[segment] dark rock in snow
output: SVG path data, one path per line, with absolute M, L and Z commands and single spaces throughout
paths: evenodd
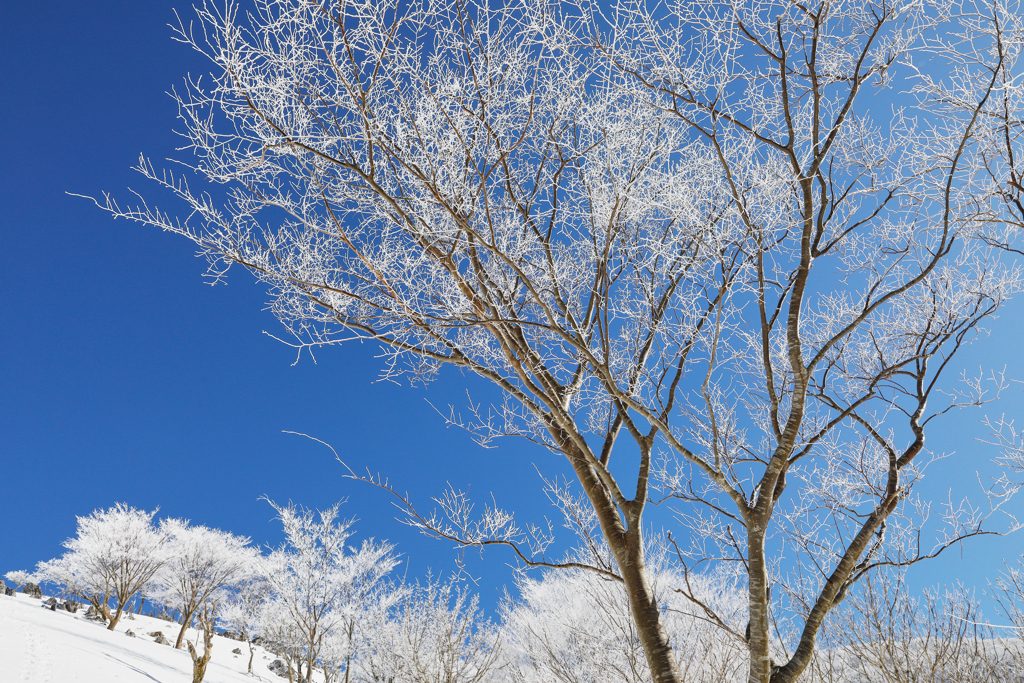
M 10 587 L 4 586 L 3 593 L 7 596 L 15 596 L 16 594 L 16 589 L 12 587 Z
M 129 630 L 128 630 L 125 632 L 126 636 L 134 638 L 136 637 L 136 635 L 133 631 Z
M 236 648 L 231 652 L 234 654 L 242 654 L 242 652 L 240 648 Z
M 278 676 L 281 677 L 288 677 L 288 667 L 286 663 L 279 659 L 275 659 L 267 668 Z
M 27 583 L 21 590 L 21 592 L 35 598 L 42 598 L 42 591 L 40 587 L 36 584 L 32 583 Z
M 67 599 L 62 606 L 64 610 L 73 614 L 77 613 L 78 609 L 80 608 L 80 604 L 75 601 L 71 599 Z
M 65 609 L 65 603 L 57 602 L 57 598 L 51 598 L 42 604 L 45 607 L 49 607 L 51 612 L 54 612 L 59 609 Z
M 257 636 L 252 639 L 253 645 L 258 645 L 279 657 L 283 657 L 286 656 L 287 648 L 282 645 L 282 644 Z

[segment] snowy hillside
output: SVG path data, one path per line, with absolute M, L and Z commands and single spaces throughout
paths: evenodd
M 80 609 L 77 615 L 43 608 L 41 600 L 22 594 L 0 597 L 0 658 L 2 665 L 0 679 L 14 683 L 108 683 L 114 681 L 128 683 L 192 683 L 192 662 L 187 651 L 156 643 L 148 634 L 160 631 L 173 642 L 178 625 L 148 617 L 123 618 L 114 631 L 107 631 L 104 625 L 84 619 L 85 609 Z M 251 683 L 254 679 L 246 674 L 249 655 L 247 645 L 221 636 L 215 636 L 212 657 L 205 679 L 206 683 Z M 253 673 L 263 680 L 283 681 L 266 667 L 275 657 L 258 647 L 253 662 Z M 197 633 L 190 629 L 186 634 L 194 643 Z M 137 635 L 133 638 L 125 634 L 129 630 Z M 233 654 L 234 649 L 240 649 L 243 654 Z

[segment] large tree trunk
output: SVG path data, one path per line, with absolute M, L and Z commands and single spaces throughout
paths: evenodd
M 651 672 L 652 682 L 663 683 L 682 681 L 667 634 L 661 621 L 661 612 L 649 580 L 643 557 L 642 538 L 638 528 L 627 533 L 625 546 L 622 550 L 622 559 L 618 563 L 624 582 L 632 614 Z M 618 560 L 620 553 L 615 553 Z
M 770 656 L 770 646 L 767 595 L 767 576 L 763 535 L 752 529 L 748 534 L 748 573 L 749 635 L 748 644 L 750 661 L 748 679 L 749 683 L 769 683 L 772 675 L 772 662 Z
M 667 634 L 662 624 L 660 611 L 646 569 L 643 552 L 643 542 L 640 515 L 629 521 L 629 530 L 624 526 L 619 510 L 607 489 L 587 462 L 580 456 L 571 459 L 575 471 L 596 512 L 603 533 L 615 558 L 624 584 L 633 618 L 649 667 L 653 683 L 683 683 L 677 666 Z

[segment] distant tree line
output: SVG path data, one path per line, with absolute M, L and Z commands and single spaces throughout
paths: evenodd
M 31 582 L 50 584 L 66 598 L 87 602 L 112 631 L 125 613 L 141 612 L 148 603 L 152 614 L 174 614 L 181 626 L 174 647 L 189 646 L 199 681 L 209 660 L 212 634 L 217 626 L 249 644 L 249 673 L 257 644 L 281 657 L 289 681 L 450 683 L 641 682 L 652 680 L 622 583 L 581 568 L 549 570 L 538 576 L 519 575 L 515 594 L 504 598 L 495 621 L 484 617 L 477 596 L 463 583 L 429 576 L 420 582 L 398 581 L 390 576 L 398 561 L 392 544 L 370 540 L 351 546 L 352 521 L 338 518 L 339 505 L 317 511 L 272 503 L 287 540 L 277 549 L 261 550 L 244 537 L 144 511 L 121 504 L 78 518 L 77 536 L 67 539 L 63 556 L 38 564 L 35 572 L 11 571 L 5 577 L 20 587 Z M 813 662 L 801 680 L 825 683 L 900 683 L 919 682 L 1000 683 L 1023 680 L 1024 574 L 1023 565 L 1007 568 L 990 588 L 1007 626 L 988 625 L 972 592 L 962 587 L 912 597 L 900 573 L 874 572 L 850 597 L 821 633 Z M 683 680 L 704 683 L 739 683 L 747 676 L 746 591 L 742 572 L 682 573 L 670 563 L 671 543 L 661 541 L 646 550 L 656 595 Z M 800 606 L 784 594 L 773 601 L 773 652 L 780 661 L 797 640 Z M 607 547 L 573 550 L 566 562 L 609 562 Z M 191 625 L 203 631 L 205 646 L 202 656 L 183 636 Z

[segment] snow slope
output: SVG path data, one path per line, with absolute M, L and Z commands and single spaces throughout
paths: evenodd
M 114 682 L 139 683 L 192 683 L 192 661 L 186 649 L 176 650 L 170 646 L 157 644 L 146 633 L 160 631 L 173 643 L 180 625 L 138 615 L 131 621 L 124 617 L 113 632 L 107 631 L 104 625 L 84 619 L 85 609 L 80 609 L 77 615 L 42 607 L 42 600 L 19 594 L 13 597 L 0 594 L 0 680 L 4 683 L 104 683 Z M 275 657 L 258 647 L 253 662 L 255 678 L 246 674 L 249 652 L 246 644 L 217 636 L 214 640 L 213 653 L 205 679 L 205 683 L 251 683 L 255 680 L 285 681 L 268 670 L 267 666 Z M 197 634 L 190 629 L 186 634 L 194 642 Z M 125 635 L 129 629 L 138 635 L 134 638 Z M 239 647 L 243 654 L 237 655 L 231 651 Z

